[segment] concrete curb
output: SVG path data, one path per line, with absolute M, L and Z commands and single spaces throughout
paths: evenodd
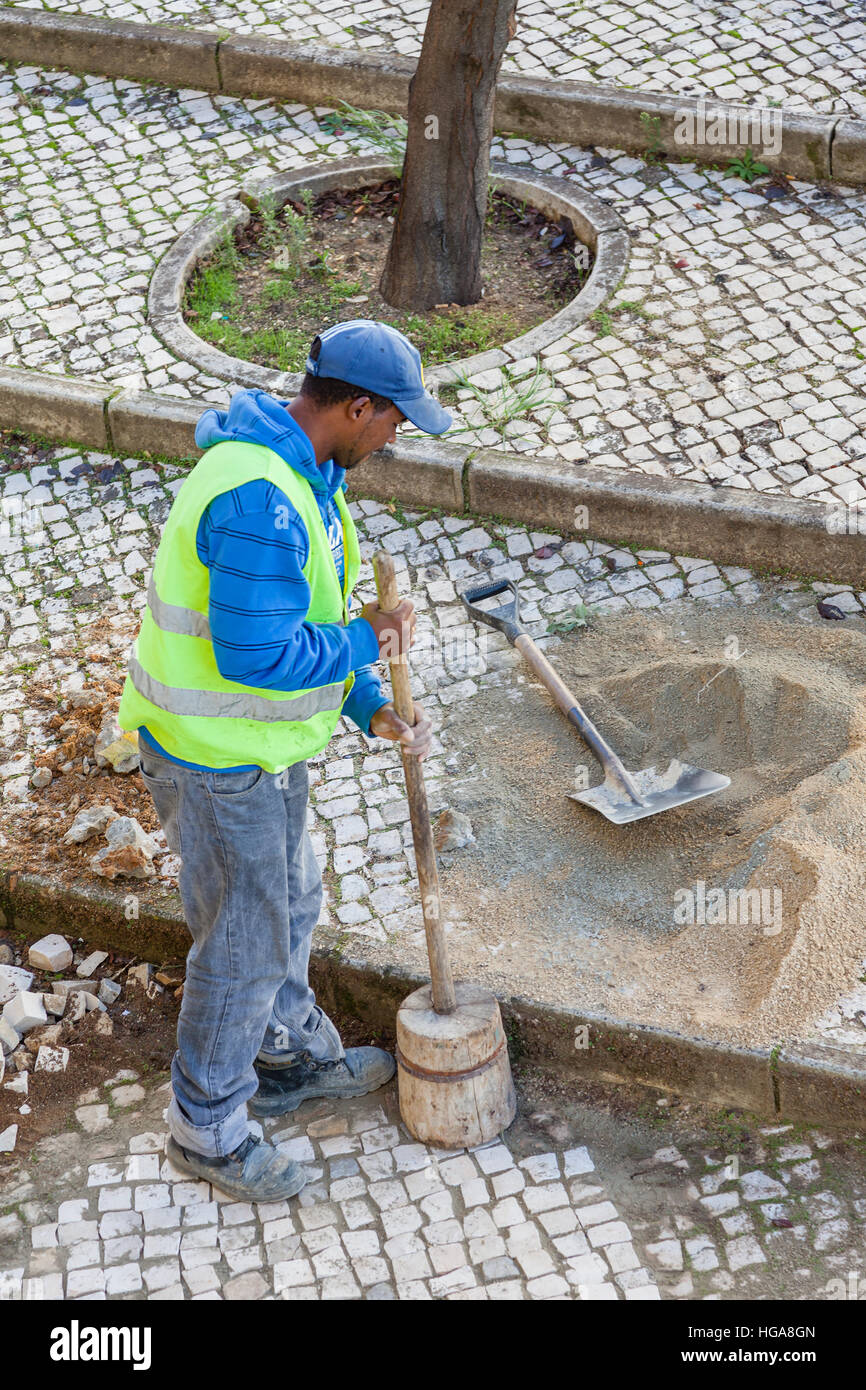
M 3 59 L 28 65 L 36 63 L 55 68 L 164 84 L 182 89 L 220 90 L 220 80 L 217 60 L 218 34 L 162 25 L 146 25 L 66 13 L 10 7 L 0 10 L 0 55 Z
M 469 461 L 467 509 L 473 513 L 496 514 L 560 531 L 581 530 L 627 543 L 645 544 L 650 535 L 656 547 L 678 554 L 706 556 L 718 562 L 760 569 L 787 569 L 803 575 L 831 574 L 838 582 L 862 584 L 866 575 L 866 534 L 835 534 L 828 531 L 824 509 L 799 499 L 747 494 L 735 489 L 647 475 L 637 472 L 532 458 L 492 449 L 482 449 Z M 575 508 L 586 508 L 580 527 L 575 524 Z
M 108 446 L 106 410 L 110 387 L 70 377 L 0 367 L 0 424 L 4 428 L 59 441 L 73 440 L 94 450 L 105 450 Z
M 812 575 L 862 587 L 866 573 L 866 531 L 851 534 L 831 532 L 824 509 L 805 500 L 761 495 L 593 465 L 581 465 L 491 449 L 475 449 L 430 438 L 387 446 L 352 473 L 352 495 L 501 518 L 573 534 L 588 533 L 626 544 L 634 543 L 729 564 Z M 113 387 L 72 377 L 0 368 L 0 426 L 50 440 L 129 455 L 149 454 L 187 459 L 201 455 L 194 442 L 195 423 L 205 407 L 203 403 Z M 586 508 L 586 515 L 575 516 L 577 507 Z
M 112 450 L 122 457 L 135 457 L 157 453 L 181 459 L 201 456 L 194 442 L 195 426 L 204 409 L 199 401 L 170 398 L 127 389 L 111 397 L 107 407 L 107 421 Z
M 585 285 L 571 301 L 550 318 L 502 347 L 428 369 L 427 384 L 436 385 L 456 379 L 459 372 L 470 375 L 536 354 L 578 326 L 609 298 L 627 271 L 630 241 L 620 218 L 608 205 L 562 178 L 543 174 L 515 173 L 514 167 L 503 161 L 491 161 L 490 172 L 501 191 L 529 201 L 551 218 L 570 217 L 579 239 L 590 246 L 596 259 Z M 240 385 L 291 394 L 298 392 L 304 373 L 285 373 L 222 353 L 192 331 L 184 320 L 181 308 L 186 284 L 198 261 L 210 253 L 233 226 L 247 223 L 251 214 L 245 205 L 232 199 L 219 211 L 209 214 L 181 235 L 161 259 L 151 280 L 147 315 L 154 330 L 170 350 L 205 373 Z M 394 176 L 391 165 L 365 157 L 353 157 L 325 163 L 317 162 L 255 182 L 248 191 L 257 198 L 269 197 L 277 210 L 306 189 L 316 195 L 336 188 L 361 186 Z
M 834 178 L 840 182 L 861 185 L 866 184 L 866 120 L 842 119 L 836 124 L 831 150 L 831 162 Z
M 0 11 L 0 56 L 10 61 L 117 76 L 233 95 L 328 106 L 339 99 L 405 116 L 415 60 L 388 53 L 241 35 L 221 40 L 218 33 L 8 7 Z M 497 82 L 493 127 L 527 138 L 549 139 L 552 130 L 566 143 L 644 153 L 652 146 L 699 164 L 725 162 L 751 146 L 772 169 L 798 179 L 861 183 L 866 182 L 866 121 L 793 110 L 764 108 L 765 124 L 774 121 L 772 143 L 781 135 L 779 151 L 774 154 L 752 122 L 761 109 L 708 98 L 634 92 L 616 87 L 507 74 Z M 710 141 L 706 127 L 721 117 L 724 139 Z
M 245 362 L 222 352 L 197 336 L 185 323 L 180 307 L 185 286 L 197 263 L 214 249 L 233 227 L 247 224 L 251 215 L 247 207 L 231 199 L 220 209 L 207 215 L 184 232 L 161 259 L 151 279 L 148 295 L 148 323 L 155 333 L 175 356 L 199 368 L 203 373 L 246 387 L 264 389 L 279 394 L 288 389 L 298 374 L 284 374 L 252 362 Z
M 860 1065 L 849 1055 L 830 1049 L 744 1049 L 625 1021 L 559 1008 L 516 996 L 500 1001 L 512 1059 L 561 1067 L 580 1080 L 610 1083 L 635 1083 L 717 1105 L 741 1108 L 762 1116 L 857 1128 L 866 1121 L 866 1060 Z M 128 892 L 103 885 L 64 889 L 41 876 L 12 873 L 4 869 L 0 878 L 0 903 L 6 926 L 31 941 L 53 930 L 80 936 L 93 948 L 118 950 L 154 962 L 183 961 L 190 943 L 179 900 L 144 909 L 136 920 L 125 917 Z M 426 977 L 389 966 L 382 971 L 328 950 L 314 950 L 310 964 L 311 981 L 323 1006 L 351 1010 L 372 1027 L 393 1034 L 396 1006 Z M 588 1047 L 577 1046 L 578 1029 L 586 1028 Z

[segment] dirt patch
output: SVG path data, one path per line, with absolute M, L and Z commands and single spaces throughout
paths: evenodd
M 184 317 L 196 333 L 231 353 L 284 370 L 301 370 L 311 341 L 324 325 L 362 317 L 393 324 L 413 341 L 429 364 L 469 355 L 517 336 L 540 324 L 571 300 L 585 281 L 592 264 L 592 253 L 584 247 L 585 265 L 576 266 L 573 253 L 578 244 L 569 218 L 554 222 L 539 210 L 500 193 L 492 193 L 480 257 L 484 297 L 475 305 L 441 304 L 431 311 L 403 312 L 386 303 L 378 291 L 398 207 L 400 180 L 394 179 L 348 191 L 330 191 L 313 199 L 306 237 L 292 236 L 283 213 L 272 224 L 257 214 L 234 235 L 235 256 L 220 249 L 200 265 L 188 288 Z M 289 208 L 302 215 L 304 205 L 292 201 Z
M 91 1103 L 109 1103 L 109 1093 L 101 1088 L 122 1069 L 133 1070 L 142 1081 L 167 1078 L 175 1050 L 180 1002 L 170 991 L 150 997 L 142 988 L 130 984 L 110 1013 L 114 1030 L 110 1037 L 96 1031 L 99 1014 L 95 1011 L 65 1031 L 60 1043 L 70 1051 L 66 1072 L 53 1073 L 29 1071 L 27 1097 L 0 1087 L 0 1133 L 11 1124 L 18 1124 L 16 1147 L 11 1155 L 0 1155 L 0 1179 L 45 1136 L 76 1127 L 75 1108 Z M 356 1016 L 339 1009 L 329 1009 L 329 1015 L 338 1030 L 345 1047 L 378 1046 L 393 1048 L 394 1036 L 391 1030 L 375 1030 Z M 22 1104 L 29 1108 L 29 1113 L 20 1114 Z M 86 1092 L 100 1092 L 85 1100 Z
M 447 726 L 448 746 L 460 750 L 459 774 L 445 790 L 451 805 L 471 816 L 477 844 L 443 858 L 442 884 L 460 975 L 536 999 L 757 1046 L 809 1035 L 811 1022 L 862 974 L 866 934 L 859 906 L 866 880 L 862 849 L 866 825 L 866 638 L 773 615 L 762 607 L 733 612 L 679 605 L 662 615 L 637 614 L 601 620 L 581 636 L 566 637 L 551 650 L 552 660 L 631 770 L 679 759 L 730 776 L 725 792 L 628 826 L 617 826 L 567 798 L 583 766 L 592 785 L 600 781 L 600 768 L 526 668 L 514 667 L 501 686 L 488 688 L 454 710 Z M 736 634 L 742 657 L 726 662 L 725 641 Z
M 95 1011 L 66 1031 L 61 1044 L 70 1051 L 66 1071 L 54 1073 L 29 1071 L 27 1097 L 0 1088 L 0 1132 L 13 1123 L 19 1125 L 15 1152 L 0 1161 L 0 1169 L 27 1154 L 40 1137 L 63 1131 L 76 1123 L 74 1110 L 83 1103 L 82 1094 L 99 1087 L 121 1069 L 131 1069 L 144 1078 L 167 1072 L 176 1046 L 176 1022 L 179 1004 L 168 994 L 151 999 L 138 987 L 124 991 L 123 1002 L 111 1010 L 114 1033 L 109 1037 L 95 1031 L 99 1014 Z M 94 1103 L 107 1103 L 108 1093 L 93 1097 Z M 22 1103 L 31 1113 L 20 1114 Z

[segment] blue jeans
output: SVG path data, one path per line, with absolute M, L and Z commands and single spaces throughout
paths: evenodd
M 169 1128 L 178 1144 L 212 1158 L 231 1153 L 250 1132 L 246 1104 L 258 1087 L 254 1058 L 282 1066 L 304 1051 L 320 1062 L 345 1056 L 338 1031 L 319 1007 L 307 978 L 311 938 L 322 904 L 322 879 L 305 823 L 309 782 L 306 762 L 299 762 L 280 775 L 264 771 L 212 772 L 184 769 L 141 743 L 141 776 L 151 796 L 171 850 L 182 857 L 179 888 L 191 937 L 172 1073 L 173 1096 L 168 1111 Z

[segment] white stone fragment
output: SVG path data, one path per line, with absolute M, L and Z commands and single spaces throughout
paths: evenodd
M 118 814 L 110 804 L 106 803 L 96 806 L 88 807 L 78 812 L 72 824 L 63 838 L 63 844 L 82 843 L 92 836 L 104 832 L 109 824 L 119 818 Z
M 12 1052 L 19 1044 L 21 1040 L 19 1033 L 4 1017 L 0 1016 L 0 1048 L 5 1056 Z
M 89 981 L 77 979 L 78 980 L 67 980 L 57 981 L 53 983 L 52 988 L 53 993 L 67 997 L 76 993 L 84 992 L 88 992 L 92 990 L 92 985 Z
M 38 1052 L 34 1071 L 63 1072 L 67 1069 L 69 1057 L 69 1050 L 64 1047 L 41 1046 Z
M 73 951 L 64 937 L 58 934 L 51 934 L 42 938 L 31 946 L 28 953 L 28 961 L 34 968 L 51 972 L 57 972 L 65 970 L 72 964 L 73 956 Z
M 17 1124 L 12 1124 L 0 1133 L 0 1153 L 10 1153 L 14 1150 L 17 1139 L 18 1128 Z
M 77 968 L 76 973 L 79 978 L 88 979 L 93 975 L 95 971 L 108 957 L 108 953 L 103 951 L 93 951 Z
M 110 767 L 116 772 L 124 774 L 136 771 L 140 762 L 137 736 L 134 732 L 122 730 L 113 711 L 107 711 L 103 716 L 101 727 L 94 746 L 94 753 L 97 766 L 103 768 Z
M 48 1022 L 43 1002 L 43 995 L 28 991 L 21 991 L 3 1007 L 3 1017 L 20 1035 L 35 1027 Z
M 119 983 L 115 981 L 107 979 L 103 979 L 100 983 L 98 993 L 98 997 L 102 1003 L 109 1005 L 115 1002 L 121 993 L 121 987 Z
M 29 989 L 34 977 L 32 972 L 10 965 L 0 965 L 0 1005 L 4 1005 L 18 993 Z

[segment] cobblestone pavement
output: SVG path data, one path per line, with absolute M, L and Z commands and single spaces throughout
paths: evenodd
M 632 255 L 624 281 L 605 312 L 511 370 L 523 382 L 538 369 L 538 405 L 499 432 L 484 401 L 497 400 L 503 377 L 497 369 L 475 377 L 482 401 L 466 398 L 460 407 L 470 432 L 453 436 L 536 454 L 854 506 L 866 503 L 866 364 L 860 344 L 866 288 L 866 194 L 794 182 L 776 199 L 721 171 L 655 167 L 611 151 L 608 159 L 566 146 L 495 140 L 492 153 L 523 167 L 567 175 L 617 208 L 630 230 Z M 8 67 L 0 71 L 0 256 L 0 362 L 224 403 L 230 388 L 168 353 L 146 324 L 145 297 L 150 274 L 175 237 L 210 208 L 255 178 L 321 157 L 371 152 L 364 138 L 335 140 L 316 123 L 324 112 L 107 80 Z
M 6 638 L 0 657 L 0 732 L 5 752 L 0 768 L 5 817 L 40 816 L 40 793 L 30 785 L 35 759 L 56 739 L 45 723 L 52 710 L 27 700 L 30 683 L 68 693 L 88 680 L 122 679 L 159 535 L 185 471 L 182 467 L 56 449 L 28 468 L 34 445 L 7 450 L 0 505 L 12 522 L 0 540 L 0 606 Z M 834 584 L 758 578 L 747 570 L 654 550 L 622 550 L 598 540 L 576 541 L 518 526 L 429 513 L 391 511 L 385 504 L 364 499 L 351 504 L 358 523 L 363 563 L 358 600 L 375 597 L 370 557 L 382 545 L 394 555 L 401 592 L 411 593 L 418 616 L 418 635 L 410 656 L 414 692 L 441 731 L 451 707 L 509 679 L 509 668 L 521 660 L 502 635 L 467 623 L 456 593 L 478 576 L 515 580 L 526 625 L 542 646 L 549 643 L 548 622 L 569 617 L 581 601 L 607 614 L 682 602 L 739 609 L 767 595 L 784 611 L 802 611 L 803 619 L 821 623 L 814 604 L 828 595 L 860 632 L 866 629 L 866 592 Z M 379 943 L 421 929 L 407 810 L 398 751 L 342 724 L 327 750 L 311 761 L 311 827 L 318 860 L 340 891 L 324 907 L 320 929 L 329 943 L 344 946 L 360 938 Z M 437 737 L 424 769 L 433 813 L 445 804 L 449 751 Z M 163 883 L 174 886 L 179 865 L 174 855 L 158 859 Z M 82 766 L 80 780 L 100 773 Z
M 813 1130 L 749 1122 L 729 1113 L 695 1127 L 692 1107 L 681 1107 L 680 1134 L 662 1135 L 670 1101 L 648 1099 L 628 1114 L 620 1093 L 611 1106 L 575 1104 L 560 1086 L 551 1101 L 529 1069 L 519 1071 L 520 1114 L 503 1138 L 477 1150 L 444 1152 L 414 1142 L 399 1120 L 395 1083 L 357 1102 L 309 1102 L 295 1115 L 265 1122 L 265 1134 L 306 1168 L 309 1182 L 297 1199 L 253 1206 L 225 1197 L 202 1181 L 188 1181 L 164 1157 L 167 1088 L 125 1070 L 79 1097 L 69 1129 L 39 1142 L 34 1158 L 8 1165 L 0 1182 L 0 1299 L 568 1299 L 595 1300 L 854 1298 L 862 1275 L 866 1187 L 859 1147 Z
M 518 31 L 505 56 L 502 70 L 649 90 L 694 94 L 702 92 L 733 101 L 767 101 L 828 112 L 866 112 L 866 48 L 863 0 L 807 0 L 793 8 L 782 0 L 735 0 L 731 4 L 701 3 L 558 3 L 554 0 L 519 0 Z M 423 0 L 406 0 L 391 4 L 376 0 L 347 4 L 340 0 L 263 0 L 259 3 L 213 3 L 178 0 L 144 4 L 121 0 L 83 0 L 73 4 L 30 3 L 31 7 L 127 20 L 217 29 L 224 34 L 250 33 L 367 49 L 383 49 L 417 57 L 429 8 Z

